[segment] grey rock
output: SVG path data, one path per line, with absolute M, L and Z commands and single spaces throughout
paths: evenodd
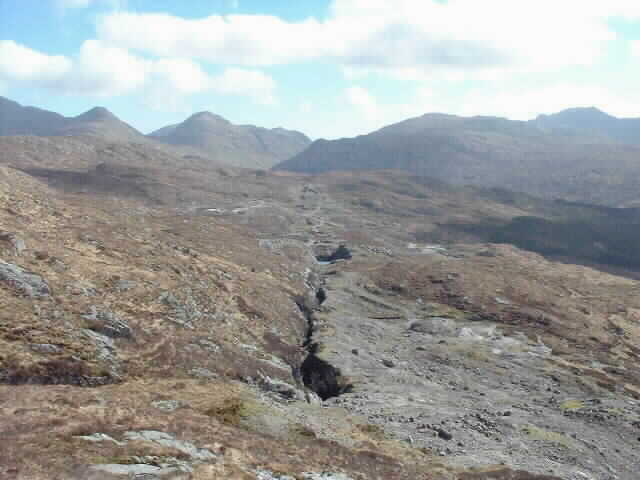
M 438 437 L 443 439 L 447 441 L 451 440 L 453 438 L 452 434 L 445 430 L 441 428 L 437 428 L 436 431 L 438 435 Z
M 171 292 L 166 291 L 161 294 L 159 298 L 159 301 L 172 309 L 168 320 L 190 330 L 195 328 L 194 323 L 202 318 L 204 314 L 199 308 L 198 304 L 194 298 L 190 289 L 186 289 L 184 295 L 184 300 L 180 300 Z
M 117 377 L 120 375 L 119 368 L 120 370 L 120 362 L 117 356 L 114 343 L 112 339 L 100 333 L 87 329 L 83 329 L 82 332 L 96 347 L 96 358 L 108 367 L 112 376 Z
M 125 338 L 129 339 L 133 337 L 133 333 L 128 323 L 109 311 L 99 311 L 96 306 L 91 306 L 89 312 L 82 317 L 87 321 L 87 326 L 92 330 L 113 338 Z
M 135 282 L 130 280 L 120 279 L 115 282 L 114 287 L 120 292 L 122 292 L 130 290 L 136 288 L 138 284 Z
M 81 281 L 82 282 L 77 282 L 71 285 L 66 286 L 66 290 L 70 293 L 74 295 L 80 295 L 89 297 L 97 295 L 97 289 L 94 285 L 89 282 Z
M 382 364 L 386 367 L 391 368 L 395 367 L 395 363 L 391 360 L 386 358 L 384 359 L 382 359 Z
M 191 473 L 179 467 L 171 467 L 163 468 L 152 465 L 142 464 L 104 464 L 100 465 L 92 465 L 79 471 L 75 478 L 85 480 L 129 480 L 133 479 L 148 480 L 190 480 L 192 477 Z
M 29 297 L 34 298 L 46 297 L 50 295 L 50 288 L 46 281 L 40 276 L 36 274 L 28 272 L 16 265 L 4 262 L 0 260 L 0 280 L 8 284 L 19 291 L 23 294 Z
M 353 480 L 353 478 L 341 473 L 321 472 L 323 473 L 303 473 L 302 475 L 305 480 Z
M 125 433 L 124 438 L 129 441 L 136 440 L 147 441 L 178 450 L 196 460 L 206 461 L 215 459 L 216 455 L 209 450 L 199 448 L 189 442 L 178 440 L 171 435 L 164 432 L 149 430 L 143 431 L 132 431 Z
M 48 354 L 54 354 L 63 352 L 62 348 L 52 344 L 30 344 L 29 347 L 34 351 L 39 353 Z
M 114 439 L 108 435 L 103 433 L 95 433 L 91 435 L 82 436 L 76 437 L 78 438 L 95 443 L 98 443 L 107 441 L 112 442 L 120 446 L 125 444 Z
M 255 472 L 257 480 L 295 480 L 293 476 L 286 475 L 274 474 L 276 473 L 266 470 L 259 469 Z
M 191 375 L 198 378 L 213 379 L 217 378 L 218 376 L 217 374 L 206 368 L 202 367 L 193 367 L 189 372 Z
M 287 399 L 292 400 L 298 398 L 304 399 L 304 394 L 300 392 L 293 386 L 283 381 L 278 380 L 272 378 L 268 376 L 261 376 L 260 382 L 260 386 L 265 390 L 269 392 L 275 393 Z
M 172 412 L 183 406 L 182 402 L 175 400 L 160 400 L 152 402 L 152 406 L 160 410 L 167 412 Z
M 457 329 L 455 321 L 451 319 L 439 317 L 428 317 L 430 318 L 417 319 L 413 319 L 408 322 L 407 328 L 411 331 L 433 335 L 442 336 L 450 336 L 456 333 Z

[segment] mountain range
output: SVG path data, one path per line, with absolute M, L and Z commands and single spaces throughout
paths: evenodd
M 594 108 L 573 108 L 550 115 L 541 115 L 531 121 L 514 121 L 503 118 L 483 116 L 469 117 L 432 113 L 390 125 L 368 134 L 352 138 L 312 141 L 301 132 L 279 128 L 270 129 L 249 125 L 235 125 L 221 116 L 208 112 L 195 113 L 181 123 L 163 127 L 147 135 L 141 133 L 104 108 L 96 107 L 76 117 L 66 117 L 50 111 L 24 106 L 0 96 L 0 136 L 30 135 L 41 136 L 80 136 L 111 142 L 142 143 L 168 149 L 180 156 L 198 156 L 218 164 L 247 168 L 269 168 L 311 174 L 340 170 L 394 169 L 407 171 L 415 175 L 432 177 L 452 184 L 504 188 L 546 198 L 555 198 L 601 205 L 632 207 L 640 205 L 640 196 L 636 187 L 640 181 L 640 119 L 619 119 Z
M 633 127 L 640 139 L 640 120 L 622 120 L 591 109 L 575 109 L 527 122 L 480 116 L 470 118 L 441 114 L 428 114 L 391 125 L 366 135 L 330 141 L 319 139 L 298 155 L 277 165 L 275 169 L 315 174 L 335 170 L 388 169 L 405 170 L 419 176 L 429 176 L 454 184 L 505 188 L 547 198 L 557 198 L 615 206 L 633 206 L 640 201 L 636 186 L 640 180 L 640 146 L 620 141 L 612 136 L 624 121 L 627 138 L 632 138 Z M 595 131 L 590 128 L 596 124 L 607 125 Z
M 198 155 L 233 166 L 251 168 L 268 168 L 281 161 L 289 158 L 302 151 L 311 141 L 302 133 L 281 128 L 269 129 L 248 125 L 235 125 L 223 118 L 208 112 L 197 113 L 178 125 L 167 126 L 145 136 L 103 107 L 96 107 L 75 117 L 66 117 L 57 113 L 33 107 L 26 107 L 4 97 L 0 97 L 0 136 L 28 135 L 41 136 L 87 136 L 109 141 L 141 143 L 156 142 L 185 148 L 185 154 Z

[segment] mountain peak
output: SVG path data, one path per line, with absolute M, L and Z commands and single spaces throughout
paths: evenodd
M 198 122 L 219 123 L 227 125 L 232 124 L 228 120 L 221 116 L 213 113 L 209 111 L 203 111 L 192 114 L 184 123 Z
M 82 114 L 75 117 L 76 120 L 89 121 L 97 121 L 111 119 L 118 119 L 115 115 L 107 109 L 103 107 L 98 106 L 93 108 Z
M 616 118 L 612 116 L 594 106 L 589 107 L 575 107 L 566 109 L 554 114 L 546 115 L 540 115 L 536 118 L 540 120 L 552 118 L 586 120 L 603 120 L 612 119 Z

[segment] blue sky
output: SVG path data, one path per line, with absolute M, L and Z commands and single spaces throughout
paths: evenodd
M 210 110 L 235 122 L 300 129 L 312 137 L 333 138 L 361 134 L 402 119 L 434 111 L 466 115 L 487 114 L 523 120 L 569 107 L 594 105 L 617 116 L 640 116 L 640 2 L 634 0 L 403 0 L 96 0 L 0 0 L 0 96 L 73 116 L 101 104 L 143 132 L 181 121 L 195 111 Z

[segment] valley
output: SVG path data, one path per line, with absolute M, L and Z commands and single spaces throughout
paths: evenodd
M 399 169 L 300 173 L 280 169 L 244 168 L 152 140 L 130 142 L 100 136 L 0 136 L 0 439 L 0 477 L 10 479 L 164 479 L 357 480 L 364 479 L 495 480 L 636 480 L 640 431 L 640 284 L 637 278 L 637 210 L 539 197 L 502 188 L 451 183 Z

